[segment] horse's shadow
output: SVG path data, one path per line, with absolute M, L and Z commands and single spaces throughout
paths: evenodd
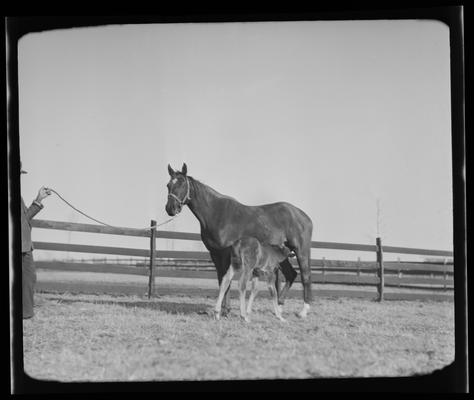
M 58 301 L 63 304 L 80 303 L 102 304 L 120 306 L 128 308 L 140 308 L 166 312 L 170 314 L 196 314 L 209 315 L 212 307 L 210 305 L 201 303 L 181 303 L 165 301 L 125 301 L 103 300 L 65 299 L 62 299 Z

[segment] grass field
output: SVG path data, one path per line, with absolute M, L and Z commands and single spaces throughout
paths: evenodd
M 238 315 L 238 300 L 233 298 L 230 318 L 216 321 L 206 313 L 212 309 L 215 299 L 209 296 L 166 295 L 150 300 L 137 296 L 75 295 L 64 293 L 38 293 L 34 319 L 24 321 L 24 364 L 26 373 L 37 379 L 68 381 L 220 380 L 237 379 L 397 376 L 429 373 L 454 361 L 454 306 L 452 302 L 389 301 L 379 303 L 366 299 L 317 297 L 307 320 L 300 320 L 294 315 L 301 307 L 301 299 L 287 299 L 284 310 L 285 323 L 278 321 L 272 313 L 269 297 L 259 296 L 254 303 L 254 315 L 250 324 L 241 321 Z

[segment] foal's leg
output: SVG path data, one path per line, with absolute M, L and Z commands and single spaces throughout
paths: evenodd
M 232 278 L 234 274 L 234 269 L 232 265 L 228 268 L 228 269 L 226 274 L 222 277 L 221 285 L 220 286 L 219 293 L 215 308 L 215 315 L 216 319 L 220 319 L 222 304 L 222 302 L 226 292 L 228 289 L 232 280 Z
M 258 276 L 254 276 L 252 279 L 251 288 L 251 292 L 248 303 L 247 304 L 247 315 L 249 316 L 252 312 L 252 308 L 253 302 L 258 292 Z
M 248 271 L 244 269 L 242 272 L 239 282 L 240 302 L 240 314 L 243 319 L 247 322 L 251 322 L 246 312 L 246 290 L 247 282 L 249 281 L 250 275 L 249 271 Z
M 275 286 L 277 294 L 277 297 L 280 298 L 281 288 L 282 290 L 280 283 L 280 277 L 279 275 L 280 271 L 278 268 L 275 272 Z
M 286 320 L 282 317 L 281 312 L 281 307 L 278 302 L 278 298 L 277 293 L 275 289 L 275 279 L 276 279 L 275 275 L 277 273 L 276 270 L 274 275 L 274 273 L 269 273 L 267 279 L 267 284 L 270 291 L 275 314 L 279 320 L 285 322 Z
M 280 283 L 280 269 L 278 268 L 276 268 L 275 273 L 275 284 L 274 284 L 276 291 L 278 306 L 278 307 L 281 313 L 282 309 L 282 305 L 284 304 L 284 298 L 281 297 L 282 289 L 283 289 Z

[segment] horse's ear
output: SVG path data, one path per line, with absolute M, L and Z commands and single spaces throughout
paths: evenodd
M 187 174 L 187 167 L 186 163 L 183 163 L 182 169 L 181 173 L 182 171 L 182 174 L 186 176 Z
M 169 163 L 168 165 L 168 171 L 170 176 L 173 177 L 175 174 L 175 172 L 170 165 Z

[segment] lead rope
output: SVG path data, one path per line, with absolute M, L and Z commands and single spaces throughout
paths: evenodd
M 46 189 L 51 192 L 52 192 L 58 196 L 62 201 L 77 212 L 90 219 L 102 225 L 114 228 L 118 227 L 106 223 L 90 216 L 80 210 L 74 206 L 61 196 L 58 192 L 53 189 L 49 188 Z M 173 217 L 159 224 L 152 225 L 148 227 L 142 228 L 138 228 L 136 229 L 142 230 L 146 230 L 156 228 L 160 226 L 164 225 L 170 222 L 175 219 L 178 215 L 178 214 Z

